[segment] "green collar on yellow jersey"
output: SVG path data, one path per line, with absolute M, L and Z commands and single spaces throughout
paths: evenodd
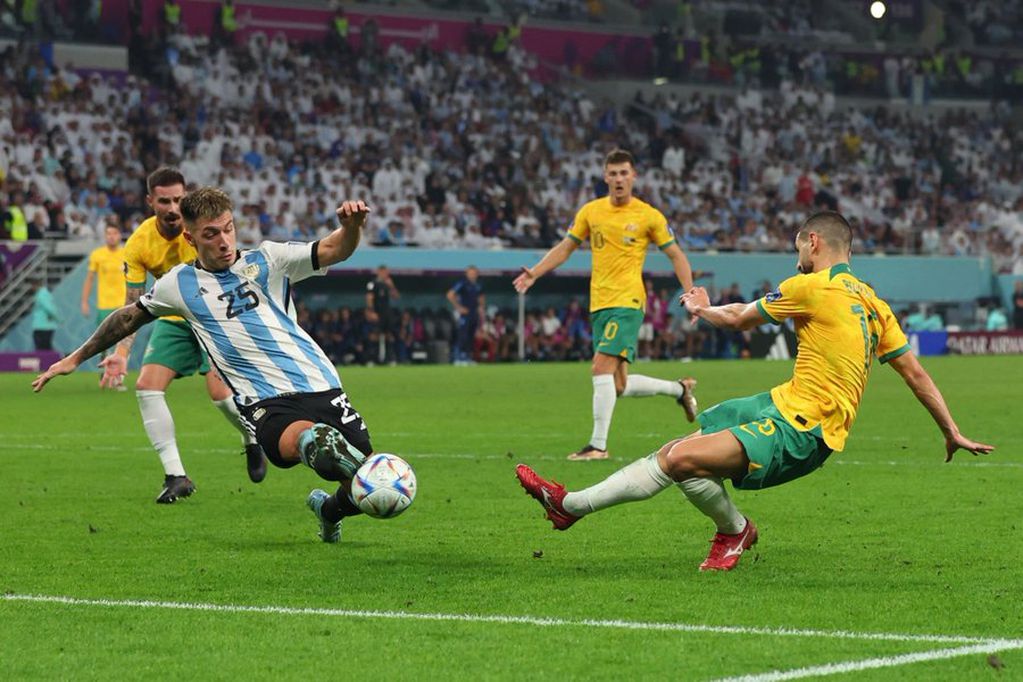
M 848 263 L 840 263 L 831 267 L 829 271 L 829 281 L 835 277 L 839 274 L 843 273 L 847 273 L 855 277 Z

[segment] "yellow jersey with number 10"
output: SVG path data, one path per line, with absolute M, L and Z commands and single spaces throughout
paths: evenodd
M 792 380 L 771 390 L 773 402 L 785 419 L 797 429 L 807 431 L 819 427 L 825 443 L 834 451 L 841 451 L 854 421 L 874 358 L 884 363 L 910 350 L 907 340 L 888 304 L 876 295 L 872 288 L 855 277 L 846 263 L 819 272 L 791 277 L 756 303 L 761 314 L 775 324 L 793 317 L 799 345 Z
M 590 294 L 590 312 L 615 307 L 644 309 L 646 296 L 642 273 L 648 245 L 653 243 L 663 250 L 675 242 L 663 214 L 648 204 L 634 197 L 624 206 L 613 206 L 608 196 L 586 203 L 578 212 L 567 236 L 578 244 L 589 238 L 592 252 L 592 264 Z
M 124 273 L 127 287 L 145 288 L 148 273 L 158 279 L 178 264 L 191 262 L 197 259 L 196 250 L 186 240 L 183 232 L 171 240 L 166 239 L 158 230 L 156 217 L 152 216 L 141 223 L 137 229 L 128 239 L 124 248 Z M 181 317 L 170 316 L 161 318 L 170 321 L 184 321 Z

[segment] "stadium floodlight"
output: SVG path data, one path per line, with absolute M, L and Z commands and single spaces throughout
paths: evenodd
M 872 2 L 869 9 L 870 14 L 874 19 L 879 20 L 883 18 L 887 11 L 887 7 L 885 3 L 879 0 Z

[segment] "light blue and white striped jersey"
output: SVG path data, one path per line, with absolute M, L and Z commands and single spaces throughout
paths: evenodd
M 186 319 L 241 405 L 292 393 L 310 393 L 342 388 L 334 366 L 310 336 L 297 324 L 290 302 L 290 284 L 316 274 L 324 274 L 325 269 L 319 269 L 316 254 L 317 243 L 277 243 L 268 241 L 261 244 L 258 249 L 241 251 L 237 260 L 229 269 L 217 272 L 205 271 L 198 263 L 178 265 L 157 281 L 151 290 L 140 299 L 139 304 L 153 316 L 180 315 Z

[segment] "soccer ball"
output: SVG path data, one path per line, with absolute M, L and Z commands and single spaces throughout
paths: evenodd
M 372 517 L 385 519 L 397 516 L 410 506 L 416 495 L 417 483 L 413 470 L 406 461 L 393 454 L 380 453 L 374 455 L 365 461 L 353 477 L 351 488 L 351 497 L 360 510 Z

